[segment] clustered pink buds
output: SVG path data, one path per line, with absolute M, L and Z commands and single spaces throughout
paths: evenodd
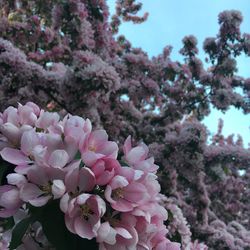
M 12 216 L 21 210 L 27 209 L 30 205 L 39 208 L 54 200 L 59 200 L 61 210 L 64 214 L 65 224 L 68 230 L 84 239 L 96 239 L 101 250 L 118 249 L 135 249 L 174 250 L 180 249 L 179 243 L 172 242 L 166 238 L 167 232 L 164 222 L 167 218 L 167 212 L 161 204 L 160 186 L 157 179 L 156 173 L 158 166 L 154 164 L 154 157 L 148 158 L 148 147 L 142 143 L 133 148 L 129 136 L 125 142 L 124 147 L 123 165 L 118 160 L 118 146 L 116 142 L 108 140 L 108 136 L 105 130 L 92 130 L 92 126 L 90 121 L 77 116 L 67 115 L 61 120 L 57 113 L 51 113 L 40 109 L 36 104 L 29 102 L 24 105 L 19 104 L 18 108 L 10 107 L 0 114 L 0 153 L 2 158 L 15 166 L 14 172 L 7 175 L 8 185 L 0 186 L 0 217 L 5 218 Z

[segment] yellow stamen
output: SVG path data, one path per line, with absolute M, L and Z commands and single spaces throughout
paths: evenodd
M 80 206 L 81 211 L 81 215 L 84 219 L 88 220 L 89 216 L 90 215 L 94 213 L 92 211 L 88 204 L 84 204 Z
M 113 191 L 113 195 L 115 199 L 124 198 L 123 191 L 123 189 L 122 188 L 118 188 L 114 190 Z
M 88 150 L 89 148 L 89 152 L 90 151 L 96 152 L 96 147 L 93 145 L 89 145 Z
M 44 192 L 48 194 L 50 194 L 52 192 L 51 187 L 51 185 L 49 184 L 42 186 L 39 188 Z

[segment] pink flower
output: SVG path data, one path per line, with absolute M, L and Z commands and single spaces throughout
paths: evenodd
M 38 116 L 40 115 L 40 110 L 39 106 L 32 102 L 27 102 L 24 106 L 30 107 L 35 115 Z
M 40 108 L 35 104 L 31 102 L 29 102 L 24 105 L 18 104 L 18 108 L 17 109 L 11 106 L 9 107 L 3 112 L 2 117 L 2 123 L 10 123 L 16 126 L 16 127 L 20 127 L 23 125 L 28 125 L 33 126 L 35 123 L 40 112 Z
M 148 202 L 143 205 L 137 207 L 132 211 L 130 213 L 135 216 L 138 217 L 142 217 L 148 222 L 146 223 L 150 223 L 157 220 L 159 221 L 163 221 L 167 219 L 168 214 L 165 208 L 157 203 L 158 202 Z
M 14 145 L 18 145 L 20 141 L 21 135 L 21 131 L 18 127 L 11 123 L 8 122 L 1 125 L 0 126 L 0 131 L 9 141 L 11 143 Z
M 136 181 L 130 181 L 124 176 L 116 175 L 110 182 L 106 187 L 105 192 L 105 197 L 110 203 L 113 209 L 114 209 L 121 212 L 126 212 L 131 211 L 137 206 L 144 203 L 147 198 L 148 200 L 147 190 L 144 185 Z
M 19 166 L 14 170 L 22 173 L 26 173 L 30 166 L 28 165 L 31 164 L 36 158 L 38 152 L 39 154 L 41 145 L 40 144 L 40 140 L 36 132 L 32 129 L 27 131 L 26 131 L 22 134 L 21 141 L 21 145 L 20 150 L 6 147 L 0 151 L 0 154 L 3 159 L 17 166 Z
M 68 209 L 70 201 L 71 201 L 72 197 L 75 197 L 84 192 L 89 192 L 93 190 L 95 186 L 95 176 L 93 172 L 88 168 L 86 167 L 80 168 L 82 169 L 76 168 L 75 168 L 67 173 L 65 177 L 65 184 L 67 192 L 62 198 L 60 201 L 60 207 L 61 209 L 65 214 Z M 80 161 L 78 161 L 77 165 L 79 167 Z
M 97 232 L 101 224 L 100 221 L 101 218 L 104 214 L 106 210 L 106 205 L 104 201 L 100 197 L 96 195 L 86 194 L 82 194 L 71 200 L 67 211 L 65 215 L 65 222 L 67 227 L 69 231 L 78 235 L 83 238 L 92 239 L 97 236 Z
M 23 203 L 19 197 L 19 189 L 13 186 L 9 185 L 2 185 L 4 186 L 0 186 L 0 217 L 4 218 L 9 217 L 14 215 Z
M 5 110 L 3 114 L 1 114 L 0 125 L 0 130 L 3 135 L 8 139 L 11 144 L 15 146 L 19 146 L 20 140 L 23 133 L 24 132 L 28 130 L 31 130 L 35 123 L 37 119 L 37 115 L 40 111 L 39 107 L 37 106 L 33 103 L 27 103 L 27 104 L 23 106 L 24 105 L 19 104 L 17 109 L 13 107 L 9 107 L 9 108 Z
M 19 121 L 21 124 L 25 124 L 27 125 L 34 126 L 37 120 L 37 114 L 39 109 L 38 105 L 37 107 L 34 103 L 27 103 L 27 104 L 23 106 L 23 105 L 19 103 L 18 105 L 18 109 Z
M 91 123 L 89 119 L 84 120 L 84 119 L 78 116 L 71 116 L 65 121 L 64 126 L 64 136 L 73 138 L 77 143 L 78 145 L 82 134 L 90 133 L 92 129 L 92 127 Z
M 53 112 L 49 112 L 42 110 L 41 109 L 40 115 L 37 121 L 36 122 L 36 127 L 46 130 L 47 129 L 51 126 L 57 124 L 60 118 L 58 114 L 58 113 Z
M 154 164 L 154 159 L 153 157 L 146 159 L 149 151 L 147 146 L 143 143 L 142 143 L 137 146 L 133 148 L 132 149 L 131 140 L 131 136 L 129 136 L 126 140 L 124 144 L 123 149 L 125 155 L 125 159 L 129 166 L 130 166 L 135 169 L 144 171 L 149 172 L 156 173 L 157 169 L 159 168 L 158 166 Z
M 11 148 L 5 148 L 0 152 L 3 159 L 15 165 L 24 165 L 32 162 L 31 158 L 34 158 L 33 153 L 35 148 L 40 144 L 40 140 L 36 132 L 32 129 L 29 130 L 24 132 L 23 133 L 21 139 L 21 145 L 20 150 L 15 149 Z
M 178 243 L 172 242 L 166 238 L 167 230 L 164 224 L 163 225 L 163 220 L 156 217 L 149 222 L 144 216 L 137 216 L 135 217 L 130 214 L 125 214 L 124 219 L 122 220 L 126 219 L 126 221 L 134 221 L 133 223 L 138 234 L 138 244 L 136 249 L 140 249 L 142 250 L 147 249 L 168 250 L 180 250 L 180 244 Z
M 120 164 L 117 160 L 110 158 L 104 158 L 97 160 L 97 161 L 92 167 L 91 165 L 91 169 L 95 175 L 97 185 L 103 186 L 109 183 L 110 181 L 114 176 L 117 170 L 122 167 L 121 166 Z
M 158 199 L 158 195 L 160 192 L 161 188 L 159 183 L 157 179 L 158 178 L 155 174 L 151 173 L 143 173 L 143 174 L 138 181 L 142 184 L 144 185 L 147 190 L 148 195 L 149 194 L 151 202 L 152 201 L 156 201 L 154 200 Z
M 97 160 L 105 157 L 110 158 L 116 159 L 117 157 L 118 151 L 118 147 L 116 143 L 111 141 L 108 141 L 108 136 L 105 130 L 96 130 L 96 131 L 83 135 L 83 136 L 80 143 L 80 151 L 82 154 L 82 159 L 84 163 L 88 166 L 90 166 L 94 165 Z
M 86 167 L 80 168 L 82 169 L 77 168 L 66 174 L 65 179 L 65 184 L 67 188 L 67 191 L 72 193 L 74 194 L 77 192 L 88 192 L 92 191 L 95 185 L 95 176 L 93 172 L 88 168 Z
M 151 240 L 152 248 L 156 250 L 180 250 L 181 248 L 180 243 L 174 242 L 172 242 L 166 238 L 167 229 L 166 228 L 163 224 L 161 227 L 156 227 L 156 229 L 154 233 L 152 233 Z
M 123 148 L 124 154 L 125 154 L 125 158 L 128 163 L 133 165 L 134 164 L 138 163 L 146 158 L 149 150 L 148 151 L 148 147 L 143 143 L 142 142 L 139 146 L 132 148 L 131 137 L 132 136 L 128 136 L 128 137 L 125 141 Z
M 20 123 L 19 122 L 19 118 L 18 114 L 17 109 L 11 106 L 4 110 L 4 111 L 2 115 L 2 119 L 3 123 L 7 123 L 7 122 L 11 123 L 16 126 L 19 127 Z
M 66 190 L 65 186 L 62 180 L 58 179 L 56 179 L 56 176 L 53 176 L 53 172 L 51 172 L 45 168 L 40 167 L 36 166 L 34 166 L 28 171 L 27 176 L 27 178 L 30 182 L 23 185 L 20 190 L 20 197 L 23 201 L 28 202 L 32 205 L 38 207 L 45 205 L 51 198 L 56 199 L 61 198 L 64 194 Z
M 116 237 L 117 233 L 115 229 L 110 226 L 109 222 L 105 222 L 101 224 L 97 232 L 97 238 L 96 236 L 97 242 L 102 243 L 104 242 L 108 244 L 113 245 L 116 243 Z
M 126 216 L 127 213 L 122 213 L 121 216 L 120 220 L 118 220 L 110 218 L 111 223 L 115 225 L 112 228 L 108 222 L 102 224 L 98 231 L 97 242 L 99 242 L 99 249 L 102 250 L 115 250 L 120 249 L 122 250 L 137 249 L 138 240 L 138 236 L 137 232 L 135 228 L 135 222 L 136 220 L 132 217 L 134 216 Z M 115 241 L 114 238 L 114 234 L 115 236 Z
M 136 231 L 131 226 L 130 230 L 128 230 L 124 227 L 119 227 L 119 226 L 112 228 L 108 222 L 104 222 L 100 227 L 98 231 L 97 240 L 98 243 L 99 241 L 99 249 L 102 250 L 106 250 L 127 249 L 135 249 L 134 247 L 136 246 L 137 240 L 137 235 Z
M 41 138 L 41 145 L 45 148 L 47 152 L 45 158 L 41 160 L 47 164 L 41 164 L 44 165 L 48 165 L 49 163 L 48 162 L 51 155 L 51 159 L 54 163 L 51 162 L 55 168 L 57 166 L 64 165 L 59 163 L 59 165 L 54 161 L 60 157 L 61 157 L 68 162 L 74 159 L 75 155 L 76 154 L 78 150 L 78 146 L 72 138 L 68 137 L 64 138 L 62 134 L 52 133 L 42 133 L 42 135 L 38 134 Z

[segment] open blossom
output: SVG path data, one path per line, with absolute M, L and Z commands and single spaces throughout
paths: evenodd
M 80 151 L 82 154 L 82 159 L 87 166 L 91 166 L 96 163 L 97 160 L 106 157 L 116 159 L 118 152 L 118 147 L 116 143 L 111 141 L 108 141 L 108 136 L 105 130 L 97 130 L 90 133 L 84 134 L 82 137 L 80 144 Z
M 96 182 L 94 173 L 88 168 L 85 167 L 81 168 L 76 168 L 69 172 L 67 174 L 65 177 L 65 182 L 67 189 L 67 191 L 73 193 L 71 194 L 75 194 L 78 192 L 89 192 L 93 190 L 95 186 Z
M 113 218 L 109 218 L 110 222 L 110 224 L 103 225 L 102 224 L 103 228 L 100 227 L 100 229 L 98 232 L 97 241 L 100 243 L 99 248 L 101 250 L 113 250 L 120 249 L 125 250 L 134 249 L 138 249 L 138 234 L 135 228 L 136 222 L 136 218 L 132 216 L 131 216 L 127 213 L 122 213 L 119 220 L 117 220 Z M 115 237 L 115 243 L 113 240 L 114 235 Z M 107 238 L 105 238 L 104 239 L 105 233 Z M 110 226 L 111 223 L 114 226 Z
M 1 116 L 0 121 L 0 131 L 10 142 L 10 143 L 14 145 L 18 145 L 20 142 L 21 137 L 24 131 L 31 130 L 37 120 L 37 116 L 39 115 L 40 111 L 39 107 L 35 104 L 31 102 L 29 102 L 24 105 L 18 104 L 18 108 L 10 107 L 5 110 Z
M 148 202 L 133 209 L 134 210 L 129 213 L 132 215 L 138 217 L 142 217 L 144 218 L 146 222 L 150 224 L 153 221 L 164 221 L 167 219 L 168 215 L 166 209 L 154 201 L 155 202 Z
M 100 197 L 96 195 L 86 194 L 81 194 L 75 198 L 70 201 L 68 209 L 65 215 L 65 222 L 68 229 L 73 233 L 78 234 L 81 238 L 91 239 L 97 236 L 97 232 L 101 224 L 100 221 L 106 210 L 106 205 L 104 201 Z
M 110 182 L 106 187 L 105 192 L 105 197 L 110 203 L 113 209 L 114 209 L 118 211 L 125 212 L 132 211 L 134 207 L 139 206 L 137 205 L 142 204 L 148 199 L 149 199 L 148 195 L 146 191 L 147 190 L 145 186 L 139 182 L 134 179 L 130 180 L 132 179 L 126 176 L 116 175 Z
M 21 137 L 20 142 L 20 150 L 18 149 L 6 147 L 0 151 L 1 157 L 5 160 L 15 165 L 20 167 L 22 169 L 27 169 L 29 168 L 29 164 L 33 162 L 33 161 L 40 152 L 39 146 L 40 144 L 40 139 L 34 129 L 30 129 L 30 130 L 24 132 Z
M 32 126 L 36 123 L 37 119 L 38 114 L 39 116 L 40 111 L 39 107 L 35 105 L 36 104 L 30 102 L 25 105 L 23 105 L 19 103 L 18 106 L 18 112 L 19 120 L 20 124 L 24 124 Z
M 59 123 L 58 122 L 60 118 L 59 114 L 54 112 L 53 113 L 42 110 L 41 109 L 40 115 L 37 121 L 36 122 L 36 127 L 39 128 L 46 130 L 47 129 L 51 126 L 57 123 Z
M 154 164 L 154 159 L 153 157 L 147 158 L 147 157 L 149 150 L 147 146 L 143 143 L 141 143 L 137 146 L 133 148 L 132 147 L 131 140 L 131 136 L 129 136 L 126 140 L 124 144 L 123 149 L 125 155 L 124 157 L 126 161 L 129 165 L 135 169 L 156 173 L 158 166 Z
M 97 161 L 92 167 L 91 165 L 91 169 L 95 175 L 96 180 L 96 184 L 102 186 L 108 184 L 113 177 L 114 177 L 118 170 L 121 166 L 120 164 L 117 160 L 110 158 L 102 158 L 98 160 Z
M 42 168 L 37 166 L 34 166 L 28 171 L 27 176 L 28 182 L 23 185 L 20 190 L 20 197 L 22 200 L 31 204 L 34 206 L 39 207 L 44 205 L 51 199 L 57 199 L 62 197 L 66 191 L 64 183 L 62 180 L 58 179 L 56 175 L 54 175 L 53 171 L 47 170 L 46 168 Z
M 163 220 L 158 218 L 157 217 L 152 219 L 152 221 L 148 222 L 145 217 L 141 216 L 136 216 L 135 219 L 135 227 L 138 234 L 139 240 L 138 245 L 138 249 L 144 250 L 145 249 L 169 250 L 176 250 L 180 249 L 180 244 L 178 243 L 174 243 L 169 240 L 165 237 L 168 231 L 167 230 L 163 223 Z M 131 220 L 131 216 L 129 213 L 127 216 L 126 214 L 127 220 Z
M 85 192 L 90 192 L 94 189 L 96 182 L 94 173 L 89 169 L 85 167 L 84 167 L 80 169 L 79 168 L 75 168 L 67 173 L 65 177 L 65 184 L 67 192 L 63 196 L 60 201 L 60 209 L 65 213 L 66 213 L 69 207 L 70 203 L 72 199 L 73 198 Z M 79 160 L 77 163 L 74 163 L 79 166 L 80 162 Z

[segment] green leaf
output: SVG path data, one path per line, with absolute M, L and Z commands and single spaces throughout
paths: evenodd
M 10 245 L 10 250 L 14 250 L 15 249 L 22 243 L 22 239 L 26 232 L 29 226 L 33 223 L 34 219 L 33 217 L 28 217 L 19 222 L 14 228 L 12 232 L 12 235 Z
M 63 250 L 74 249 L 75 249 L 74 245 L 75 243 L 65 225 L 64 220 L 64 214 L 60 211 L 58 202 L 53 201 L 49 203 L 43 208 L 42 214 L 40 216 L 39 220 L 42 225 L 43 229 L 43 231 L 51 244 L 57 249 Z

